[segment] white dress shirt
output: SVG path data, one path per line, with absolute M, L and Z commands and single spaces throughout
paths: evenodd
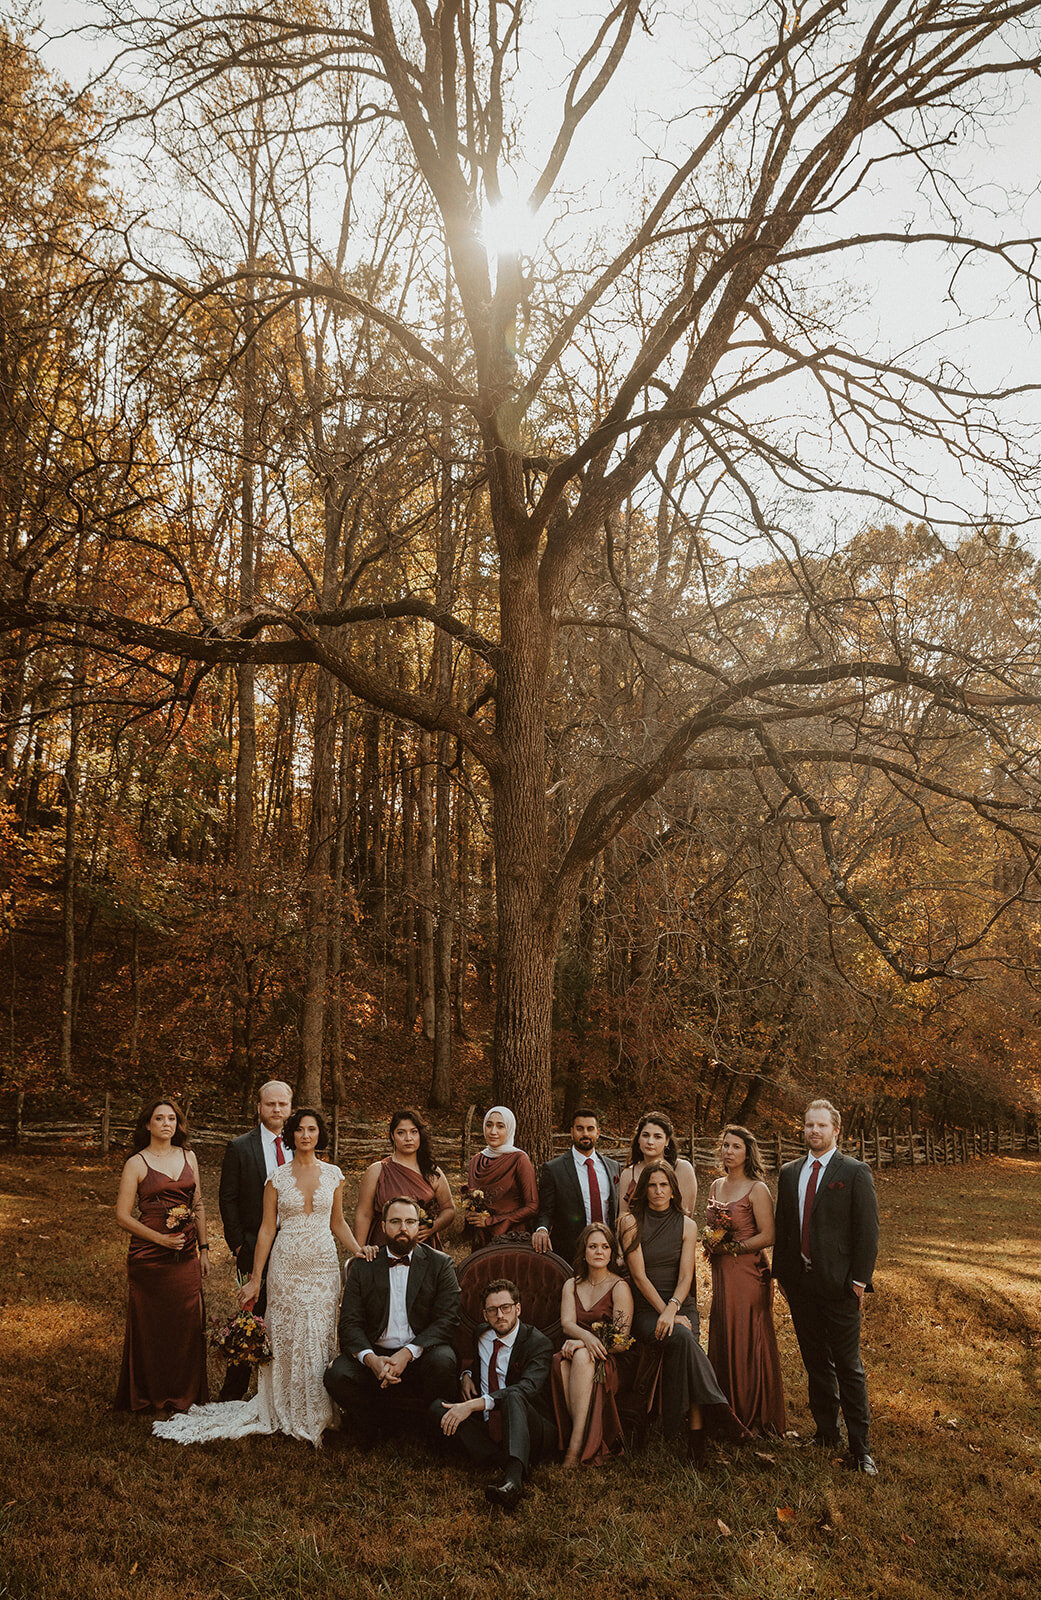
M 607 1169 L 602 1159 L 594 1149 L 588 1156 L 572 1145 L 572 1155 L 575 1163 L 587 1224 L 593 1220 L 590 1214 L 589 1193 L 589 1179 L 586 1161 L 591 1158 L 594 1162 L 594 1169 L 600 1191 L 602 1215 L 603 1220 L 607 1222 L 609 1218 L 609 1200 L 611 1187 Z
M 414 1343 L 414 1331 L 409 1323 L 406 1303 L 407 1289 L 413 1256 L 397 1257 L 384 1247 L 388 1265 L 390 1298 L 387 1324 L 378 1341 L 381 1347 L 395 1351 L 405 1348 L 409 1350 L 414 1361 L 422 1356 L 422 1347 Z M 367 1355 L 376 1353 L 369 1348 L 359 1353 L 358 1359 L 363 1365 Z
M 262 1122 L 260 1128 L 265 1165 L 265 1176 L 269 1179 L 278 1168 L 276 1145 L 276 1136 Z M 292 1149 L 283 1143 L 284 1164 L 291 1162 L 293 1154 Z
M 484 1413 L 486 1418 L 494 1408 L 494 1400 L 491 1395 L 489 1382 L 491 1357 L 495 1341 L 500 1336 L 489 1326 L 478 1340 L 479 1386 L 480 1392 L 484 1399 Z M 514 1345 L 519 1333 L 520 1325 L 518 1321 L 509 1334 L 501 1337 L 501 1347 L 496 1364 L 496 1369 L 500 1388 L 505 1387 L 505 1378 Z

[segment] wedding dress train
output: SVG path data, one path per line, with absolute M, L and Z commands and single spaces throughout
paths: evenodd
M 153 1426 L 155 1436 L 185 1444 L 279 1432 L 318 1445 L 324 1430 L 334 1425 L 336 1411 L 322 1383 L 324 1371 L 336 1354 L 340 1276 L 336 1243 L 329 1225 L 333 1196 L 344 1177 L 337 1167 L 323 1163 L 312 1210 L 308 1213 L 291 1164 L 277 1169 L 271 1180 L 277 1192 L 279 1228 L 268 1260 L 266 1321 L 273 1352 L 272 1361 L 259 1369 L 258 1391 L 253 1399 L 198 1406 Z

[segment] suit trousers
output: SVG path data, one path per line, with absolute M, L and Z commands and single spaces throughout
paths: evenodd
M 400 1400 L 414 1395 L 429 1407 L 433 1401 L 456 1394 L 458 1387 L 458 1362 L 454 1349 L 449 1344 L 436 1344 L 425 1348 L 420 1358 L 409 1362 L 402 1375 L 401 1382 L 382 1389 L 373 1372 L 354 1356 L 339 1355 L 324 1373 L 324 1384 L 327 1391 L 349 1420 L 356 1421 L 365 1431 L 375 1431 Z
M 808 1381 L 809 1404 L 819 1435 L 828 1442 L 839 1438 L 839 1409 L 845 1421 L 850 1452 L 856 1459 L 868 1453 L 870 1416 L 865 1372 L 860 1353 L 861 1304 L 853 1290 L 838 1298 L 825 1297 L 814 1290 L 811 1272 L 801 1278 L 785 1285 L 791 1315 Z
M 492 1441 L 488 1424 L 481 1415 L 467 1417 L 453 1436 L 445 1436 L 439 1427 L 445 1410 L 440 1400 L 431 1406 L 428 1414 L 442 1444 L 448 1449 L 464 1453 L 474 1465 L 484 1468 L 503 1467 L 510 1458 L 519 1461 L 525 1471 L 554 1449 L 556 1442 L 556 1426 L 519 1391 L 507 1388 L 495 1408 L 504 1423 L 502 1443 Z

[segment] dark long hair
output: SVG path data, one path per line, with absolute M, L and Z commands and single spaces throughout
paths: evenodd
M 662 1158 L 675 1167 L 678 1155 L 673 1125 L 670 1119 L 662 1112 L 652 1110 L 644 1113 L 639 1120 L 632 1141 L 629 1165 L 634 1167 L 644 1159 L 639 1146 L 639 1137 L 645 1127 L 650 1124 L 660 1127 L 666 1135 L 666 1143 Z
M 318 1137 L 315 1147 L 316 1151 L 324 1150 L 330 1142 L 327 1125 L 321 1113 L 314 1108 L 302 1107 L 291 1113 L 284 1123 L 281 1134 L 283 1145 L 287 1146 L 295 1151 L 295 1137 L 302 1121 L 306 1116 L 315 1119 L 318 1129 Z
M 722 1164 L 721 1150 L 723 1139 L 728 1135 L 738 1138 L 745 1144 L 744 1172 L 747 1177 L 759 1180 L 765 1180 L 766 1172 L 755 1135 L 746 1127 L 736 1124 L 728 1124 L 722 1130 L 719 1137 L 718 1153 Z
M 132 1149 L 136 1152 L 143 1150 L 150 1143 L 151 1135 L 147 1125 L 158 1106 L 167 1105 L 174 1111 L 176 1119 L 176 1129 L 171 1141 L 174 1146 L 186 1149 L 190 1147 L 187 1122 L 183 1111 L 179 1104 L 169 1096 L 157 1096 L 143 1106 L 136 1121 L 132 1135 Z
M 589 1266 L 585 1255 L 587 1243 L 592 1235 L 601 1234 L 607 1241 L 611 1250 L 611 1269 L 616 1270 L 619 1259 L 619 1243 L 614 1231 L 603 1221 L 595 1221 L 586 1225 L 578 1237 L 573 1264 L 574 1276 L 577 1283 L 585 1282 L 589 1275 Z
M 649 1207 L 647 1192 L 651 1176 L 660 1172 L 666 1173 L 671 1189 L 670 1209 L 685 1217 L 681 1194 L 675 1172 L 671 1164 L 664 1160 L 645 1164 L 629 1206 L 635 1225 L 630 1241 L 624 1248 L 624 1255 L 628 1256 L 637 1248 L 641 1241 L 643 1228 Z
M 415 1108 L 405 1107 L 394 1111 L 389 1119 L 388 1136 L 393 1144 L 394 1130 L 404 1121 L 411 1121 L 419 1131 L 420 1137 L 417 1153 L 417 1163 L 422 1176 L 430 1183 L 441 1173 L 432 1152 L 430 1141 L 430 1126 Z

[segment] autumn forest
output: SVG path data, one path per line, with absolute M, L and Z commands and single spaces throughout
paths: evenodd
M 1014 363 L 1038 336 L 1037 195 L 1017 198 L 1006 151 L 1027 139 L 1039 51 L 1038 0 L 897 0 L 712 8 L 679 35 L 667 12 L 621 0 L 565 17 L 529 1 L 324 0 L 241 7 L 98 2 L 61 49 L 21 20 L 0 34 L 0 730 L 1 1110 L 18 1093 L 52 1107 L 156 1088 L 241 1112 L 267 1077 L 288 1076 L 301 1100 L 379 1115 L 404 1095 L 443 1109 L 494 1096 L 518 1108 L 524 1147 L 540 1152 L 565 1109 L 590 1098 L 618 1125 L 652 1102 L 702 1126 L 787 1117 L 808 1088 L 830 1094 L 852 1116 L 960 1122 L 1041 1111 L 1041 620 L 1037 387 Z M 922 273 L 913 330 L 894 309 L 896 272 Z M 100 66 L 66 83 L 78 39 Z

